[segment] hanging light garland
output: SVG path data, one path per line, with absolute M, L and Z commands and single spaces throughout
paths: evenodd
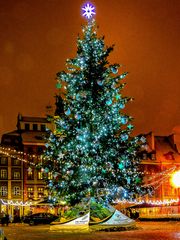
M 0 150 L 5 151 L 12 154 L 22 155 L 27 156 L 33 158 L 37 157 L 38 156 L 34 154 L 30 154 L 22 151 L 18 151 L 15 149 L 8 147 L 4 147 L 0 146 Z
M 0 199 L 2 205 L 6 205 L 10 206 L 8 205 L 13 206 L 31 206 L 32 204 L 32 202 L 26 201 L 28 202 L 19 201 L 15 200 L 17 201 L 9 200 L 5 201 L 2 199 Z
M 35 166 L 35 163 L 32 162 L 22 157 L 16 155 L 23 155 L 28 157 L 29 158 L 34 159 L 39 157 L 40 159 L 41 157 L 41 155 L 37 155 L 39 156 L 33 154 L 33 155 L 21 152 L 11 148 L 0 147 L 0 153 L 12 158 L 19 160 L 23 162 L 25 162 Z
M 173 167 L 165 170 L 165 171 L 158 173 L 157 173 L 153 176 L 151 175 L 146 181 L 149 183 L 144 184 L 143 187 L 151 187 L 151 185 L 154 189 L 155 190 L 159 188 L 169 177 L 176 169 L 178 167 L 174 166 Z M 14 158 L 24 162 L 28 163 L 33 166 L 36 166 L 36 164 L 24 158 L 17 156 L 18 155 L 22 155 L 26 156 L 31 159 L 38 158 L 42 159 L 42 155 L 38 155 L 25 153 L 24 152 L 15 150 L 15 149 L 3 147 L 1 145 L 0 149 L 0 153 L 12 158 Z M 27 206 L 27 204 L 27 203 L 20 202 L 22 203 L 14 202 L 12 200 L 8 200 L 9 202 L 7 203 L 2 201 L 4 200 L 0 199 L 3 204 L 6 205 L 12 205 Z M 156 201 L 151 204 L 157 204 L 160 202 L 160 204 L 168 204 L 169 201 L 171 204 L 171 201 L 176 202 L 178 201 L 174 199 L 172 200 L 165 200 L 165 203 L 161 203 L 163 202 L 161 201 Z M 142 202 L 137 203 L 137 201 L 133 202 L 130 203 L 143 204 L 142 203 Z M 56 175 L 59 175 L 57 172 Z M 54 160 L 55 162 L 58 160 Z M 121 200 L 118 201 L 122 202 Z M 149 202 L 145 202 L 148 203 L 149 205 Z M 29 202 L 28 204 L 31 205 Z M 143 203 L 145 203 L 144 200 Z M 131 202 L 127 202 L 129 203 Z M 43 169 L 42 170 L 43 172 Z
M 129 201 L 131 200 L 127 201 L 129 200 L 122 200 L 116 199 L 116 201 L 114 201 L 114 203 L 119 204 L 133 204 L 137 205 L 146 204 L 159 206 L 160 205 L 170 205 L 174 203 L 178 203 L 179 201 L 178 197 L 177 199 L 173 199 L 159 200 L 146 200 L 148 201 L 142 200 L 137 201 L 139 200 Z
M 162 183 L 166 181 L 169 177 L 176 169 L 178 167 L 174 166 L 173 167 L 166 170 L 157 174 L 154 176 L 147 179 L 147 182 L 149 183 L 144 184 L 143 187 L 146 187 L 151 186 L 155 188 L 153 189 L 156 189 L 162 185 Z
M 149 178 L 147 180 L 149 181 L 162 176 L 163 175 L 167 175 L 172 174 L 173 170 L 174 172 L 177 167 L 178 166 L 176 166 L 171 167 L 173 168 L 169 168 L 164 171 L 157 173 L 156 172 L 154 176 L 147 177 Z M 148 173 L 151 174 L 153 173 Z

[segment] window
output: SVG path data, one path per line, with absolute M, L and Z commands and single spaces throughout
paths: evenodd
M 148 159 L 147 155 L 148 154 L 144 152 L 143 154 L 142 152 L 142 158 L 143 160 L 147 160 Z
M 29 167 L 27 170 L 27 180 L 33 180 L 34 178 L 34 170 L 33 169 Z
M 6 157 L 1 157 L 0 160 L 0 164 L 3 165 L 7 165 L 8 161 L 7 162 L 8 158 Z
M 0 174 L 0 178 L 3 179 L 7 179 L 8 175 L 7 173 L 7 169 L 1 169 Z
M 7 186 L 1 186 L 0 189 L 0 196 L 7 196 Z
M 156 154 L 157 153 L 153 152 L 151 154 L 151 160 L 156 160 Z
M 13 165 L 18 166 L 21 164 L 20 160 L 18 159 L 14 159 L 13 161 Z
M 27 123 L 25 123 L 25 130 L 29 131 L 30 129 L 30 125 Z
M 20 187 L 18 186 L 14 186 L 13 189 L 13 195 L 16 196 L 20 195 Z
M 43 187 L 39 187 L 37 188 L 38 194 L 39 199 L 40 198 L 44 196 L 44 188 Z
M 174 160 L 174 153 L 170 151 L 164 154 L 165 159 L 170 160 Z
M 42 171 L 38 171 L 38 180 L 42 180 L 43 178 L 43 172 Z
M 29 198 L 33 198 L 34 196 L 34 188 L 32 187 L 28 187 L 27 190 L 27 197 Z
M 49 180 L 53 179 L 52 172 L 49 172 L 48 174 L 48 178 Z
M 13 175 L 13 179 L 17 179 L 16 180 L 20 179 L 20 171 L 14 171 Z
M 33 124 L 33 130 L 36 131 L 38 130 L 38 128 L 37 124 Z
M 41 131 L 46 131 L 46 125 L 45 124 L 41 124 Z

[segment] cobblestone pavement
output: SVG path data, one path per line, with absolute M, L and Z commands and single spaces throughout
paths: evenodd
M 127 240 L 175 240 L 180 239 L 180 221 L 173 221 L 171 222 L 136 222 L 137 229 L 135 230 L 116 232 L 102 232 L 80 233 L 72 233 L 74 234 L 67 233 L 53 232 L 49 230 L 49 225 L 45 225 L 31 226 L 23 224 L 11 224 L 7 227 L 3 227 L 6 236 L 8 240 L 120 240 L 118 239 Z

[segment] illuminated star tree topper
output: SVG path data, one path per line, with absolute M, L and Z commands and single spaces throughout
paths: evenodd
M 97 14 L 95 12 L 95 8 L 92 4 L 88 3 L 86 4 L 82 7 L 82 16 L 86 17 L 89 21 L 91 19 L 93 18 L 93 15 Z

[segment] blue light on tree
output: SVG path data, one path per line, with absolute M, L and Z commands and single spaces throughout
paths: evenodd
M 71 111 L 69 107 L 65 113 L 68 117 L 71 113 Z

